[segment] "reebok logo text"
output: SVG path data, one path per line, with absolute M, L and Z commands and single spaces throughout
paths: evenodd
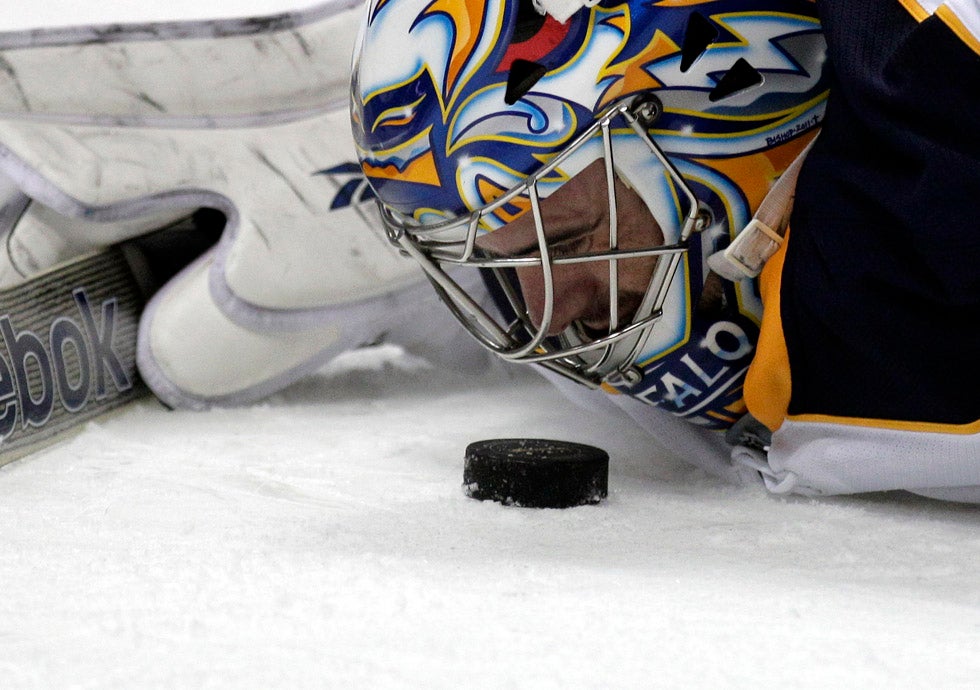
M 72 293 L 75 313 L 58 315 L 51 321 L 46 333 L 39 334 L 30 330 L 19 330 L 9 313 L 0 317 L 0 441 L 7 438 L 16 428 L 41 427 L 45 425 L 58 405 L 68 412 L 79 412 L 92 400 L 99 401 L 110 395 L 132 389 L 133 383 L 113 345 L 117 311 L 117 299 L 113 297 L 103 300 L 96 314 L 84 289 L 74 289 Z

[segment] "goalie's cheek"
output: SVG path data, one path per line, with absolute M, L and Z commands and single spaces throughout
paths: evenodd
M 608 323 L 609 302 L 608 283 L 600 272 L 599 263 L 582 263 L 556 266 L 552 267 L 553 310 L 546 334 L 550 336 L 558 335 L 577 319 L 592 328 L 603 329 Z M 521 290 L 530 319 L 536 327 L 541 327 L 544 323 L 548 303 L 544 272 L 541 267 L 519 268 L 517 274 Z

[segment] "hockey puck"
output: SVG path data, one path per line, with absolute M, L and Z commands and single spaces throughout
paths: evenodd
M 471 443 L 466 447 L 463 482 L 464 492 L 474 499 L 496 501 L 506 505 L 539 508 L 561 508 L 598 503 L 608 493 L 608 454 L 600 448 L 572 442 L 525 438 L 521 439 L 491 439 Z

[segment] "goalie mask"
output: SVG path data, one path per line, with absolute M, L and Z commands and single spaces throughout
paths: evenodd
M 590 386 L 619 390 L 707 426 L 726 428 L 742 414 L 741 385 L 757 339 L 761 305 L 754 280 L 724 282 L 707 269 L 707 257 L 724 248 L 748 222 L 773 183 L 798 155 L 819 125 L 825 93 L 821 70 L 825 48 L 813 3 L 805 0 L 720 0 L 700 2 L 603 1 L 575 12 L 564 23 L 537 12 L 531 0 L 372 0 L 356 50 L 352 87 L 352 121 L 363 169 L 378 198 L 388 236 L 421 265 L 448 306 L 481 343 L 507 360 L 536 363 Z M 475 266 L 486 274 L 506 316 L 498 319 L 453 282 L 453 268 Z

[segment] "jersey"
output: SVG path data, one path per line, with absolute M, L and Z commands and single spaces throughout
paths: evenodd
M 772 259 L 761 277 L 765 310 L 759 347 L 746 382 L 746 399 L 750 412 L 774 431 L 768 461 L 775 474 L 792 479 L 797 491 L 815 494 L 901 489 L 946 497 L 967 496 L 980 501 L 980 208 L 980 5 L 971 0 L 821 0 L 821 17 L 827 39 L 831 92 L 821 133 L 801 170 L 788 238 L 780 255 Z

